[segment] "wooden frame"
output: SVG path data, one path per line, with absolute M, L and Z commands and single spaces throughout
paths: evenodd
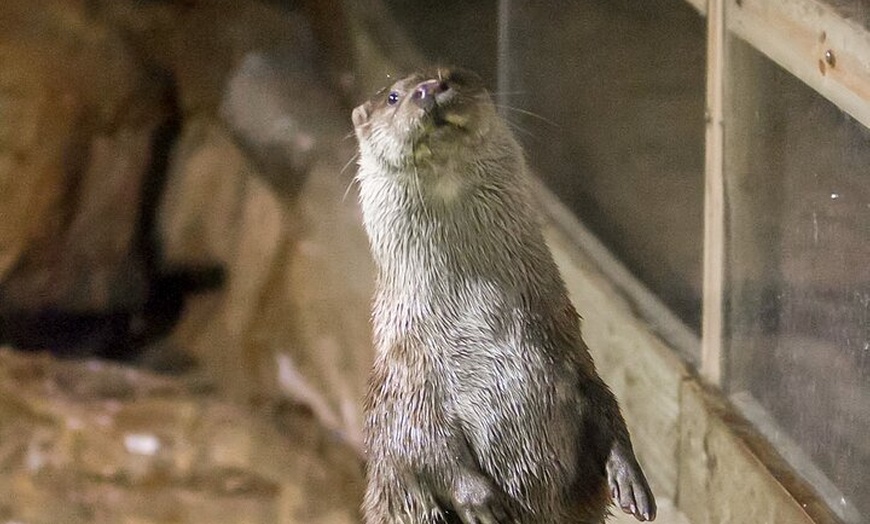
M 725 154 L 724 131 L 728 117 L 724 111 L 724 86 L 728 68 L 725 52 L 729 35 L 740 38 L 866 127 L 870 127 L 870 32 L 867 27 L 846 19 L 820 0 L 709 0 L 702 10 L 695 0 L 686 0 L 708 17 L 707 112 L 706 116 L 704 263 L 702 335 L 699 374 L 709 383 L 722 388 L 726 379 L 724 365 L 726 356 L 723 350 L 724 318 L 723 308 L 727 257 L 726 234 L 727 229 L 724 158 Z M 800 461 L 802 473 L 829 504 L 836 499 L 830 495 L 839 492 L 815 466 L 805 458 L 801 460 L 789 460 L 791 466 Z M 746 410 L 749 401 L 731 398 L 765 435 L 777 435 L 782 432 L 770 430 L 771 420 L 757 410 Z M 823 507 L 811 512 L 814 522 L 828 522 L 836 519 Z M 796 445 L 774 442 L 778 454 L 795 456 Z M 855 510 L 848 507 L 839 516 L 850 522 L 855 522 Z
M 721 386 L 723 357 L 722 350 L 725 240 L 724 189 L 724 53 L 725 43 L 724 18 L 724 0 L 709 0 L 707 15 L 708 59 L 705 158 L 704 246 L 704 261 L 701 359 L 699 370 L 702 376 L 713 385 Z
M 694 374 L 656 354 L 654 343 L 642 351 L 620 353 L 618 341 L 601 336 L 598 346 L 607 346 L 614 360 L 661 359 L 662 366 L 650 366 L 634 380 L 634 388 L 655 399 L 651 404 L 674 410 L 670 425 L 658 426 L 644 417 L 646 410 L 631 410 L 633 393 L 627 387 L 619 392 L 629 399 L 627 412 L 638 422 L 638 434 L 658 432 L 657 450 L 645 450 L 645 460 L 654 460 L 658 454 L 677 457 L 677 472 L 657 463 L 663 474 L 656 479 L 659 490 L 676 500 L 678 508 L 694 521 L 709 522 L 717 515 L 730 514 L 739 522 L 835 523 L 843 521 L 844 512 L 835 513 L 831 493 L 840 493 L 808 459 L 801 463 L 797 445 L 761 436 L 775 434 L 773 419 L 739 396 L 726 403 L 721 390 L 728 380 L 724 344 L 726 271 L 728 262 L 725 151 L 725 130 L 728 120 L 725 92 L 728 69 L 726 52 L 731 36 L 740 38 L 862 124 L 870 128 L 870 32 L 864 27 L 845 19 L 820 0 L 684 0 L 707 18 L 707 54 L 702 338 L 698 338 L 595 237 L 539 182 L 534 187 L 544 209 L 569 245 L 577 245 L 623 296 L 629 297 L 635 313 L 646 322 L 646 328 L 667 343 L 669 357 L 673 350 L 713 389 L 698 383 Z M 500 47 L 499 89 L 510 92 L 507 47 Z M 672 365 L 680 385 L 676 388 L 653 371 Z M 610 369 L 606 361 L 601 367 L 617 384 L 621 375 L 619 364 Z M 636 385 L 654 375 L 659 392 Z M 662 428 L 678 427 L 677 443 L 660 435 L 672 436 Z M 710 469 L 706 460 L 729 465 Z M 500 2 L 504 21 L 509 0 Z M 503 46 L 508 35 L 505 25 L 499 41 Z M 742 482 L 734 483 L 735 470 L 740 472 Z M 734 500 L 746 500 L 738 509 L 733 506 Z M 583 287 L 570 277 L 569 286 Z M 590 327 L 590 337 L 596 336 L 594 327 Z M 556 254 L 562 254 L 557 241 Z M 633 403 L 646 406 L 642 400 Z
M 622 361 L 643 359 L 647 368 L 632 379 L 634 386 L 619 391 L 629 399 L 627 411 L 638 424 L 638 432 L 660 435 L 644 456 L 651 461 L 660 454 L 677 457 L 678 472 L 657 464 L 665 474 L 656 479 L 658 489 L 678 502 L 677 507 L 693 520 L 703 523 L 726 513 L 743 522 L 832 523 L 851 520 L 842 510 L 835 514 L 831 494 L 839 492 L 808 459 L 801 464 L 798 445 L 762 435 L 776 435 L 774 419 L 743 397 L 733 396 L 729 405 L 721 391 L 728 379 L 724 343 L 725 295 L 728 257 L 725 152 L 725 129 L 728 123 L 725 87 L 729 71 L 726 54 L 730 37 L 738 37 L 862 124 L 870 128 L 870 33 L 867 28 L 844 18 L 821 0 L 684 0 L 707 18 L 707 53 L 703 289 L 702 339 L 698 338 L 597 239 L 540 182 L 534 186 L 546 214 L 558 228 L 556 255 L 565 255 L 566 246 L 578 246 L 613 286 L 630 299 L 633 310 L 652 334 L 667 342 L 667 356 L 673 360 L 674 349 L 684 361 L 676 365 L 656 353 L 657 344 L 621 351 L 619 341 L 595 331 L 596 322 L 589 322 L 590 337 L 599 336 L 598 346 L 609 348 L 613 367 L 605 360 L 601 367 L 617 385 L 623 373 Z M 510 60 L 505 46 L 508 26 L 500 27 L 499 90 L 508 91 Z M 632 409 L 632 404 L 646 406 L 645 400 L 633 399 L 633 388 L 654 399 L 652 405 L 669 407 L 671 418 L 660 417 L 654 421 L 644 418 L 647 409 Z M 677 388 L 652 371 L 670 366 L 675 369 Z M 683 368 L 687 362 L 712 389 L 698 383 L 696 374 Z M 575 278 L 568 278 L 569 287 L 577 287 L 579 297 L 585 291 Z M 644 381 L 659 385 L 655 392 L 636 385 Z M 500 7 L 504 22 L 510 0 L 501 0 Z M 724 466 L 710 469 L 706 460 L 717 461 Z M 573 267 L 569 256 L 563 256 L 566 269 Z M 666 429 L 678 428 L 677 440 Z M 738 470 L 742 482 L 732 483 Z M 648 366 L 658 358 L 662 366 Z M 734 508 L 735 499 L 747 502 Z M 665 419 L 672 425 L 655 425 Z
M 722 352 L 724 271 L 726 252 L 724 233 L 726 229 L 724 209 L 724 140 L 723 87 L 726 64 L 724 50 L 729 33 L 741 38 L 865 126 L 870 128 L 870 31 L 856 22 L 848 20 L 820 0 L 709 0 L 703 7 L 698 0 L 685 0 L 708 17 L 707 129 L 705 159 L 705 216 L 702 345 L 700 373 L 708 382 L 722 386 L 724 356 Z
M 747 42 L 864 125 L 870 128 L 870 31 L 855 21 L 846 19 L 831 7 L 819 0 L 730 0 L 726 18 L 726 29 Z

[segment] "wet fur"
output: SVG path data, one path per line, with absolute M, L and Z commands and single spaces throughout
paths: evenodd
M 363 509 L 368 523 L 451 523 L 455 522 L 602 523 L 610 501 L 606 466 L 614 448 L 628 455 L 639 473 L 616 400 L 597 374 L 580 332 L 580 322 L 542 235 L 530 197 L 523 152 L 474 76 L 440 70 L 411 76 L 391 88 L 403 97 L 397 107 L 389 106 L 384 92 L 354 111 L 354 121 L 360 148 L 358 179 L 363 216 L 379 275 L 372 319 L 377 349 L 367 404 L 366 441 L 368 456 L 368 485 Z M 407 99 L 419 81 L 446 75 L 456 93 L 445 105 L 449 114 L 462 116 L 461 126 L 433 124 L 431 116 Z

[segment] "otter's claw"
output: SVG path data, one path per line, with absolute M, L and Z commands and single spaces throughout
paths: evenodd
M 640 467 L 631 451 L 626 452 L 616 445 L 611 451 L 606 467 L 608 483 L 613 501 L 625 512 L 633 515 L 640 521 L 654 520 L 656 515 L 656 504 L 646 479 Z

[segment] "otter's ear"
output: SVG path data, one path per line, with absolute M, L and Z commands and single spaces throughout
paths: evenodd
M 355 108 L 352 113 L 352 121 L 355 127 L 359 127 L 365 124 L 369 120 L 371 106 L 371 102 L 369 101 Z

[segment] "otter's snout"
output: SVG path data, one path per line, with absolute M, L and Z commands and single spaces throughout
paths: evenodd
M 446 81 L 436 79 L 432 79 L 420 83 L 414 88 L 411 97 L 413 103 L 425 110 L 428 111 L 435 107 L 438 96 L 449 91 L 451 89 L 449 85 Z

